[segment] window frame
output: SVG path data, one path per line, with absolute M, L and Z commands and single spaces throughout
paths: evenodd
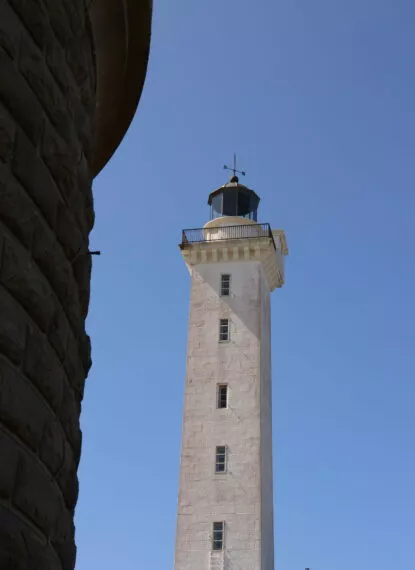
M 219 321 L 219 342 L 229 342 L 230 340 L 230 319 L 226 318 L 221 318 Z M 226 338 L 223 338 L 225 334 L 223 327 L 225 327 L 226 325 Z
M 216 404 L 216 408 L 219 409 L 228 409 L 229 405 L 229 384 L 225 383 L 221 383 L 217 385 Z M 223 400 L 222 395 L 222 389 L 225 389 L 225 406 L 222 406 L 221 404 Z
M 226 445 L 217 445 L 215 448 L 215 474 L 221 475 L 227 473 L 228 454 Z
M 225 521 L 214 521 L 212 527 L 212 551 L 216 552 L 220 552 L 224 550 L 225 538 Z M 217 538 L 218 534 L 219 532 L 220 538 Z
M 225 273 L 220 275 L 220 296 L 223 297 L 229 297 L 231 294 L 231 274 L 229 273 Z M 225 278 L 227 281 L 227 289 L 224 285 Z

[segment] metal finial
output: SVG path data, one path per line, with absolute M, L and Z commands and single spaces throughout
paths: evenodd
M 238 173 L 244 176 L 246 175 L 246 173 L 245 171 L 237 170 L 236 165 L 236 154 L 234 153 L 233 167 L 232 168 L 227 166 L 228 165 L 224 165 L 224 169 L 228 170 L 233 172 L 233 177 L 236 177 L 236 173 Z

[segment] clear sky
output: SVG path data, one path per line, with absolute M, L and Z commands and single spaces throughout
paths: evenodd
M 78 570 L 173 570 L 173 564 L 190 280 L 177 246 L 182 228 L 202 226 L 208 218 L 207 194 L 227 180 L 223 167 L 236 151 L 248 176 L 243 180 L 261 195 L 260 219 L 286 231 L 290 252 L 284 289 L 273 292 L 273 375 L 276 569 L 283 570 L 401 570 L 414 567 L 415 505 L 415 333 L 415 283 L 414 248 L 415 208 L 415 2 L 408 0 L 155 0 L 153 38 L 148 76 L 139 111 L 118 153 L 95 182 L 96 222 L 90 245 L 104 254 L 94 260 L 91 308 L 87 326 L 93 341 L 93 366 L 87 384 L 82 416 L 83 444 L 77 517 Z

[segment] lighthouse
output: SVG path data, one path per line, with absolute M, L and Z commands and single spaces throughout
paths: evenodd
M 272 435 L 272 393 L 270 293 L 284 284 L 284 258 L 288 253 L 284 231 L 271 229 L 270 224 L 258 222 L 259 197 L 255 191 L 241 184 L 234 170 L 231 180 L 209 195 L 210 220 L 201 228 L 183 230 L 180 250 L 191 276 L 191 289 L 178 506 L 174 570 L 274 570 Z

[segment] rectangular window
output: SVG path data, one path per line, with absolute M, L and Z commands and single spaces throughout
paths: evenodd
M 220 292 L 221 296 L 229 296 L 230 294 L 230 287 L 231 275 L 229 274 L 222 274 L 221 277 L 221 288 Z
M 222 409 L 227 408 L 228 406 L 228 385 L 226 384 L 220 384 L 222 385 L 218 385 L 217 398 L 217 408 Z
M 213 525 L 213 532 L 212 549 L 215 551 L 219 551 L 223 550 L 224 546 L 224 522 L 214 522 Z
M 227 319 L 220 319 L 220 323 L 219 338 L 220 341 L 228 341 L 230 337 L 229 332 L 229 320 Z
M 215 470 L 216 473 L 225 473 L 226 471 L 226 446 L 217 446 L 216 449 Z

